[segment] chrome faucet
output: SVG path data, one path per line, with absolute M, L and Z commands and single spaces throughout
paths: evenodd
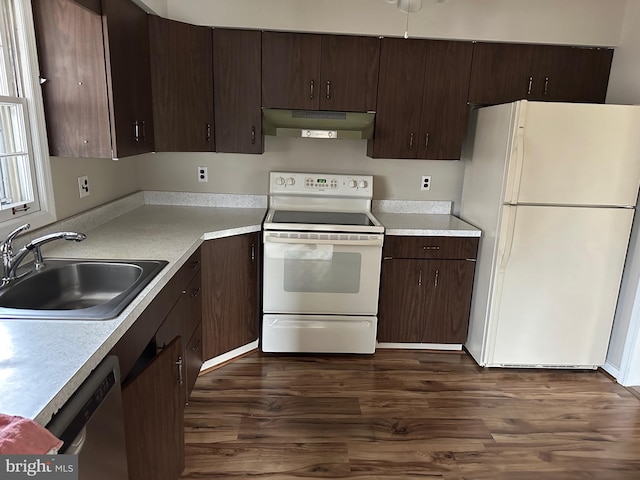
M 60 239 L 79 242 L 85 239 L 86 235 L 82 233 L 72 232 L 60 232 L 48 234 L 33 240 L 20 249 L 15 255 L 13 254 L 12 241 L 20 234 L 30 228 L 30 224 L 25 224 L 10 233 L 6 240 L 0 244 L 0 252 L 2 256 L 3 269 L 2 286 L 6 286 L 10 282 L 18 278 L 16 274 L 17 269 L 27 255 L 32 251 L 34 255 L 34 266 L 36 270 L 42 269 L 46 266 L 41 253 L 41 246 L 52 241 Z

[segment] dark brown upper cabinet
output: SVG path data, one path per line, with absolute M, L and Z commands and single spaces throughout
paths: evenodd
M 542 101 L 555 101 L 603 103 L 605 99 L 613 53 L 613 49 L 524 44 L 478 43 L 474 47 L 472 69 L 468 101 L 473 104 L 498 104 L 523 99 Z
M 109 100 L 107 88 L 107 76 L 105 68 L 101 17 L 68 0 L 33 0 L 32 4 L 37 44 L 40 73 L 44 82 L 42 86 L 49 149 L 51 156 L 107 158 L 112 158 L 112 148 L 109 115 Z
M 212 28 L 197 26 L 149 15 L 149 34 L 151 57 L 151 80 L 156 151 L 192 152 L 214 150 L 213 60 L 212 45 Z
M 215 122 L 216 126 L 215 132 L 216 150 L 220 152 L 261 154 L 264 150 L 261 123 L 261 32 L 257 31 L 213 29 Z
M 111 0 L 104 2 L 102 16 L 69 0 L 33 0 L 33 12 L 41 75 L 43 79 L 43 94 L 50 154 L 55 156 L 74 157 L 118 158 L 153 151 L 153 134 L 146 13 L 128 0 Z
M 473 44 L 469 42 L 384 38 L 381 47 L 378 100 L 374 138 L 368 142 L 367 155 L 377 158 L 427 159 L 440 160 L 459 159 L 469 114 L 467 99 Z
M 105 45 L 105 58 L 108 66 L 107 73 L 107 87 L 110 92 L 111 126 L 114 149 L 114 158 L 129 156 L 154 151 L 154 132 L 151 90 L 149 40 L 147 14 L 130 0 L 102 0 L 103 33 Z
M 304 34 L 276 32 L 264 32 L 262 46 L 262 106 L 270 108 L 349 111 L 372 111 L 376 109 L 376 96 L 378 75 L 380 40 L 374 37 Z

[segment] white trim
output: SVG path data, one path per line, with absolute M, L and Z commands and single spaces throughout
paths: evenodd
M 459 351 L 463 350 L 461 344 L 447 344 L 425 343 L 393 343 L 381 342 L 376 345 L 376 349 L 402 349 L 425 350 Z
M 619 378 L 620 372 L 618 368 L 607 362 L 605 364 L 600 367 L 610 375 L 618 380 L 619 384 Z
M 19 25 L 17 43 L 20 50 L 19 56 L 22 84 L 28 107 L 27 111 L 31 137 L 31 144 L 37 185 L 35 187 L 39 196 L 40 210 L 31 214 L 21 216 L 4 222 L 0 228 L 0 237 L 26 222 L 30 223 L 32 230 L 56 221 L 52 177 L 49 156 L 42 94 L 39 82 L 39 69 L 33 17 L 30 0 L 14 0 L 16 23 Z
M 213 358 L 206 361 L 203 364 L 200 371 L 204 371 L 221 364 L 226 362 L 246 353 L 248 353 L 258 348 L 259 342 L 258 338 L 255 341 Z
M 630 320 L 627 331 L 620 367 L 616 375 L 612 374 L 620 384 L 626 387 L 640 385 L 640 291 L 638 291 L 635 298 Z

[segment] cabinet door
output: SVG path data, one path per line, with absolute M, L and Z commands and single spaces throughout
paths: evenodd
M 319 97 L 321 93 L 320 82 L 321 35 L 274 32 L 263 32 L 262 37 L 262 106 L 269 108 L 302 109 L 318 110 L 319 106 Z
M 420 133 L 417 151 L 417 157 L 421 159 L 446 160 L 455 160 L 460 158 L 461 150 L 466 133 L 470 108 L 467 103 L 473 46 L 472 42 L 438 41 L 429 41 L 427 51 Z
M 130 0 L 102 0 L 103 28 L 108 75 L 109 79 L 112 139 L 114 146 L 114 158 L 116 158 L 153 151 L 154 146 L 150 72 L 149 42 L 147 14 Z
M 214 129 L 212 43 L 212 28 L 197 26 L 149 15 L 149 26 L 151 81 L 153 108 L 153 117 L 156 151 L 178 151 L 185 152 L 214 150 Z
M 536 99 L 548 101 L 604 103 L 608 84 L 609 75 L 613 53 L 612 49 L 569 47 L 544 46 L 539 49 L 547 53 L 543 55 L 535 55 L 535 63 L 541 62 L 543 65 L 536 65 L 539 77 L 536 94 Z
M 257 31 L 214 29 L 213 33 L 214 43 L 214 83 L 216 128 L 215 130 L 217 152 L 242 153 L 253 153 L 260 154 L 264 152 L 261 122 L 261 32 Z
M 186 395 L 185 400 L 187 404 L 203 363 L 202 332 L 201 324 L 198 324 L 193 335 L 186 346 L 184 358 L 185 362 L 185 379 Z
M 322 35 L 321 63 L 320 110 L 353 111 L 363 112 L 375 111 L 378 81 L 378 74 L 380 47 L 380 40 L 374 37 L 346 36 L 334 35 Z
M 130 480 L 174 480 L 179 477 L 184 467 L 184 414 L 183 387 L 180 383 L 180 374 L 176 363 L 182 355 L 182 341 L 178 337 L 164 349 L 139 375 L 123 388 L 122 394 L 129 476 Z
M 474 45 L 471 79 L 469 91 L 469 102 L 475 104 L 493 104 L 504 103 L 521 99 L 548 101 L 603 103 L 606 95 L 613 50 L 609 49 L 540 45 L 478 43 Z
M 203 317 L 203 342 L 204 358 L 209 359 L 254 341 L 258 338 L 258 276 L 260 232 L 211 240 L 204 243 L 202 247 Z
M 416 159 L 419 146 L 419 127 L 421 114 L 423 87 L 427 47 L 428 42 L 424 40 L 383 38 L 381 42 L 380 69 L 376 121 L 374 138 L 368 142 L 367 155 L 377 158 L 401 158 Z
M 475 43 L 473 51 L 473 56 L 468 101 L 473 104 L 494 104 L 505 103 L 521 99 L 529 99 L 534 87 L 534 81 L 531 63 L 536 45 L 484 43 Z
M 40 73 L 46 81 L 42 86 L 50 154 L 54 156 L 111 158 L 111 140 L 101 17 L 81 7 L 70 0 L 33 0 L 32 4 L 37 44 Z
M 423 285 L 423 279 L 429 263 L 427 260 L 400 259 L 385 259 L 382 264 L 377 338 L 379 342 L 401 342 L 418 343 L 422 342 L 424 317 L 425 313 L 426 291 Z
M 425 267 L 423 278 L 423 283 L 426 289 L 426 305 L 422 335 L 422 343 L 437 343 L 448 344 L 462 343 L 466 342 L 469 317 L 475 262 L 464 260 L 430 260 Z

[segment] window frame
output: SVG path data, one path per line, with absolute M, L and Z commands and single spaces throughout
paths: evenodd
M 26 223 L 31 223 L 31 229 L 39 228 L 56 221 L 51 164 L 49 154 L 44 111 L 44 105 L 40 83 L 40 75 L 32 10 L 30 0 L 0 0 L 3 18 L 6 12 L 5 2 L 11 2 L 13 6 L 13 19 L 8 23 L 15 27 L 15 39 L 13 55 L 17 58 L 15 64 L 16 72 L 7 64 L 7 75 L 13 74 L 19 92 L 11 92 L 26 103 L 25 112 L 26 136 L 33 169 L 32 173 L 34 194 L 40 207 L 33 205 L 31 210 L 14 214 L 8 219 L 0 219 L 0 241 L 7 237 L 9 232 Z

